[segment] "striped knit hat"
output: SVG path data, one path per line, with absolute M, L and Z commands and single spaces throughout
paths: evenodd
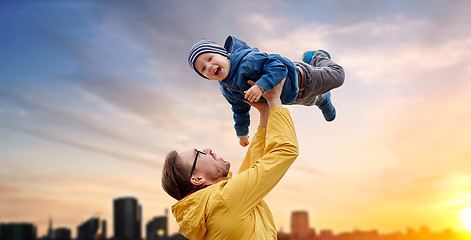
M 203 75 L 197 71 L 194 65 L 196 58 L 200 55 L 204 53 L 212 52 L 213 53 L 218 53 L 227 57 L 229 57 L 229 55 L 225 48 L 222 47 L 218 45 L 214 42 L 210 40 L 206 39 L 203 39 L 193 45 L 189 52 L 188 62 L 190 66 L 191 67 L 202 77 L 207 79 L 208 78 Z

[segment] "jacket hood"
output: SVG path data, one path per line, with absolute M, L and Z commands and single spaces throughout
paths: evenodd
M 177 222 L 179 225 L 179 232 L 189 239 L 201 239 L 206 234 L 207 228 L 205 219 L 205 215 L 207 204 L 209 198 L 210 192 L 208 190 L 211 186 L 204 189 L 198 191 L 187 196 L 174 205 L 172 207 L 172 212 L 175 217 Z
M 177 222 L 179 226 L 179 232 L 187 238 L 192 239 L 202 239 L 206 233 L 207 229 L 206 220 L 206 214 L 208 211 L 210 198 L 216 189 L 223 187 L 232 176 L 232 172 L 229 173 L 226 179 L 218 183 L 197 191 L 187 196 L 172 206 L 172 212 L 175 217 Z
M 236 73 L 240 63 L 242 62 L 242 59 L 246 57 L 249 53 L 253 52 L 257 52 L 260 51 L 256 48 L 250 48 L 245 42 L 238 39 L 232 36 L 228 36 L 225 42 L 224 47 L 229 54 L 230 62 L 231 66 L 230 68 L 229 75 L 225 79 L 229 79 L 233 77 Z
M 246 49 L 251 49 L 246 43 L 232 36 L 228 36 L 225 42 L 224 47 L 228 53 L 230 53 L 234 51 L 238 51 Z

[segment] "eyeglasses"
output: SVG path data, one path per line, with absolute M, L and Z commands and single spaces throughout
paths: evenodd
M 190 180 L 191 178 L 191 177 L 195 169 L 198 156 L 200 153 L 205 155 L 208 154 L 200 150 L 196 149 L 195 148 L 196 154 L 192 168 L 190 174 Z

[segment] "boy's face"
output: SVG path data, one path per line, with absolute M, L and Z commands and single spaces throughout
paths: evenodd
M 228 76 L 230 68 L 230 61 L 227 57 L 217 53 L 204 53 L 199 55 L 195 61 L 195 67 L 197 71 L 208 78 L 212 80 L 223 80 Z

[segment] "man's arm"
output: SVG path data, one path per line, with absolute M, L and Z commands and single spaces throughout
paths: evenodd
M 276 100 L 269 92 L 265 96 L 270 107 L 270 114 L 268 118 L 266 132 L 264 153 L 260 158 L 256 159 L 255 164 L 250 168 L 244 171 L 229 181 L 226 185 L 223 192 L 223 197 L 234 212 L 239 214 L 241 217 L 245 217 L 276 185 L 287 171 L 298 155 L 298 145 L 293 123 L 289 113 L 288 109 L 281 107 L 281 102 L 279 98 L 279 94 L 281 94 L 281 88 Z M 278 84 L 274 89 L 279 88 Z
M 244 159 L 239 169 L 239 174 L 244 171 L 252 167 L 257 159 L 261 158 L 263 155 L 265 147 L 265 140 L 266 130 L 268 119 L 270 113 L 270 109 L 267 103 L 256 102 L 258 103 L 247 103 L 254 107 L 259 111 L 260 117 L 259 125 L 257 131 L 254 136 Z

